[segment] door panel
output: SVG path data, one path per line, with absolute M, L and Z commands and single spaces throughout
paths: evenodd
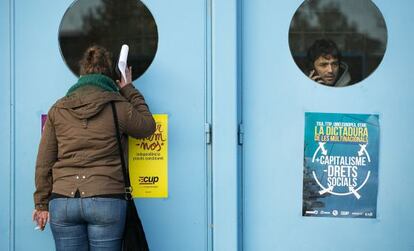
M 8 1 L 2 1 L 0 4 L 0 30 L 2 35 L 2 39 L 0 39 L 0 51 L 2 56 L 0 58 L 0 67 L 1 71 L 0 78 L 0 85 L 3 93 L 0 99 L 0 140 L 1 138 L 0 155 L 1 165 L 0 172 L 0 191 L 3 191 L 2 202 L 2 210 L 0 210 L 0 236 L 0 250 L 6 250 L 9 248 L 10 230 L 10 218 L 11 214 L 10 193 L 11 178 L 10 157 L 10 151 L 11 139 L 10 135 L 11 123 L 10 102 L 11 96 L 10 79 L 11 75 L 10 54 L 10 6 Z
M 15 206 L 14 240 L 15 250 L 26 250 L 29 244 L 33 250 L 53 250 L 54 246 L 52 236 L 49 228 L 43 233 L 34 230 L 35 224 L 30 220 L 33 208 L 34 170 L 38 145 L 40 141 L 41 125 L 41 114 L 47 114 L 48 109 L 57 99 L 63 95 L 70 84 L 77 80 L 67 68 L 61 58 L 57 38 L 60 19 L 71 1 L 53 2 L 49 1 L 29 2 L 25 1 L 14 1 L 15 25 L 14 53 L 15 63 L 15 116 L 15 196 L 12 202 Z
M 410 158 L 414 136 L 409 124 L 413 123 L 412 112 L 413 75 L 409 75 L 414 37 L 409 24 L 414 21 L 411 13 L 412 3 L 407 1 L 396 5 L 386 1 L 375 1 L 385 18 L 388 29 L 388 48 L 382 63 L 371 76 L 358 84 L 343 88 L 331 88 L 317 84 L 310 80 L 298 69 L 290 53 L 288 41 L 288 32 L 291 18 L 302 1 L 292 1 L 281 3 L 274 1 L 260 0 L 256 1 L 243 1 L 242 22 L 242 56 L 243 114 L 244 132 L 244 213 L 243 240 L 245 250 L 412 250 L 414 242 L 411 236 L 414 219 L 411 210 L 414 205 L 410 181 L 414 176 Z M 380 122 L 379 185 L 378 191 L 377 220 L 319 218 L 307 218 L 301 217 L 305 112 L 379 114 Z
M 146 231 L 151 250 L 208 250 L 208 217 L 206 165 L 206 151 L 204 135 L 206 91 L 205 66 L 206 57 L 205 50 L 205 32 L 206 18 L 205 1 L 195 1 L 185 0 L 170 2 L 149 0 L 144 2 L 151 11 L 156 21 L 159 34 L 158 50 L 155 59 L 146 73 L 133 84 L 143 92 L 153 113 L 167 113 L 169 118 L 169 197 L 165 199 L 139 199 L 135 200 Z M 61 57 L 57 38 L 59 26 L 62 16 L 73 1 L 39 1 L 31 2 L 15 0 L 16 21 L 15 42 L 16 78 L 15 82 L 16 94 L 16 194 L 14 202 L 16 206 L 15 231 L 16 250 L 27 250 L 30 244 L 30 250 L 53 250 L 53 240 L 49 228 L 43 233 L 36 232 L 30 218 L 33 209 L 34 167 L 40 135 L 40 115 L 46 113 L 51 105 L 59 98 L 64 95 L 69 87 L 76 82 L 76 78 L 65 64 Z

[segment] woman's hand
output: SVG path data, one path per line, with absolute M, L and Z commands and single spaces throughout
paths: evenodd
M 44 211 L 38 210 L 35 209 L 32 214 L 32 219 L 34 222 L 35 220 L 38 227 L 39 227 L 41 231 L 43 231 L 48 221 L 49 217 L 49 213 L 48 211 Z
M 130 66 L 125 69 L 125 72 L 126 78 L 125 80 L 121 74 L 121 80 L 117 80 L 116 82 L 121 90 L 124 86 L 125 86 L 132 83 L 132 67 Z

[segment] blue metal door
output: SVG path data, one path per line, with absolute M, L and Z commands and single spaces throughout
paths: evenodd
M 207 63 L 206 44 L 207 16 L 206 1 L 181 0 L 183 1 L 143 1 L 155 17 L 158 29 L 158 50 L 152 65 L 142 77 L 135 81 L 134 85 L 142 91 L 153 113 L 169 114 L 169 197 L 165 199 L 137 199 L 136 204 L 144 225 L 151 250 L 209 250 L 211 246 L 211 235 L 209 231 L 210 215 L 209 173 L 205 130 L 209 112 L 207 108 Z M 2 120 L 0 133 L 8 143 L 0 148 L 2 163 L 0 182 L 3 204 L 0 216 L 0 250 L 53 250 L 53 241 L 49 227 L 42 233 L 35 231 L 31 218 L 33 207 L 34 175 L 34 166 L 41 129 L 41 117 L 57 99 L 64 95 L 69 87 L 76 82 L 76 78 L 65 64 L 59 52 L 58 33 L 59 25 L 65 11 L 71 4 L 72 0 L 56 1 L 1 1 L 1 28 L 2 32 L 1 49 L 4 53 L 1 59 L 2 79 L 1 112 Z
M 282 2 L 262 0 L 249 1 L 244 0 L 242 8 L 242 77 L 243 107 L 242 118 L 244 126 L 243 165 L 243 242 L 245 251 L 270 250 L 413 250 L 414 246 L 412 235 L 414 220 L 412 209 L 414 207 L 412 183 L 414 176 L 411 159 L 414 136 L 411 126 L 413 122 L 413 76 L 411 72 L 414 38 L 411 25 L 414 21 L 412 13 L 413 3 L 409 1 L 392 2 L 379 0 L 375 2 L 385 19 L 388 30 L 388 47 L 382 62 L 373 74 L 356 85 L 339 88 L 323 86 L 311 80 L 300 71 L 292 58 L 289 47 L 289 28 L 294 13 L 303 2 L 299 0 Z M 377 219 L 329 218 L 302 217 L 302 194 L 305 112 L 379 114 L 380 126 L 379 165 Z
M 10 110 L 11 98 L 10 93 L 11 89 L 10 80 L 11 75 L 10 72 L 11 55 L 10 34 L 11 33 L 10 26 L 10 16 L 9 9 L 10 4 L 7 0 L 0 2 L 0 28 L 2 36 L 0 40 L 0 49 L 2 56 L 0 60 L 1 75 L 0 86 L 4 93 L 0 99 L 0 138 L 2 141 L 2 147 L 0 147 L 0 157 L 1 161 L 0 168 L 0 190 L 5 193 L 1 196 L 2 200 L 0 214 L 0 222 L 2 223 L 0 227 L 0 250 L 8 250 L 9 246 L 10 230 L 10 219 L 11 205 L 10 203 L 11 199 L 10 192 L 11 182 L 10 178 L 11 166 L 10 150 L 11 138 L 11 115 Z

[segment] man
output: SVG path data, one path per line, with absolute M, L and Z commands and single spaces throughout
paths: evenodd
M 319 39 L 314 42 L 312 46 L 308 50 L 307 57 L 310 64 L 311 68 L 309 75 L 311 79 L 319 83 L 329 86 L 340 87 L 349 85 L 351 81 L 351 77 L 349 73 L 347 64 L 341 61 L 341 55 L 338 49 L 336 44 L 331 40 L 327 39 Z

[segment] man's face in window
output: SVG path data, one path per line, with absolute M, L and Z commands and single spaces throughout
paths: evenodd
M 314 76 L 318 75 L 320 77 L 316 79 L 313 79 L 317 81 L 317 82 L 321 82 L 327 85 L 334 85 L 334 84 L 337 79 L 339 71 L 339 60 L 336 58 L 330 55 L 325 55 L 327 56 L 321 56 L 314 61 L 314 68 L 315 72 L 313 74 Z

